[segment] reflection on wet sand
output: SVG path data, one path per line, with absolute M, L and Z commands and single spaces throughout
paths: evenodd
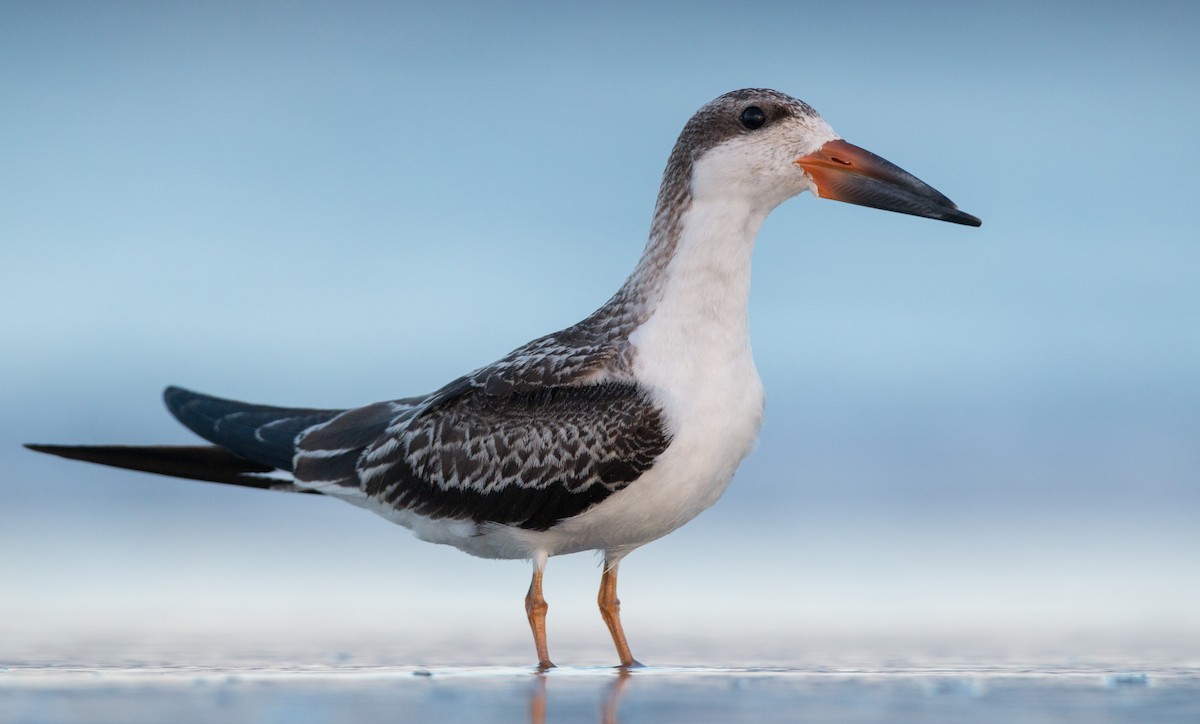
M 616 724 L 619 705 L 632 676 L 628 667 L 617 667 L 616 672 L 617 676 L 607 688 L 599 708 L 599 723 L 604 724 Z M 547 709 L 548 674 L 544 671 L 538 671 L 535 678 L 535 682 L 530 692 L 529 719 L 532 724 L 545 724 Z

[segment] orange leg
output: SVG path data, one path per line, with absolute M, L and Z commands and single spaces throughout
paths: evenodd
M 620 604 L 616 590 L 618 561 L 609 562 L 606 558 L 598 598 L 598 603 L 601 614 L 612 636 L 622 667 L 642 667 L 640 663 L 634 659 L 631 653 L 619 617 Z
M 534 561 L 534 571 L 530 588 L 525 600 L 525 607 L 534 638 L 538 659 L 538 667 L 542 670 L 553 668 L 554 664 L 549 660 L 546 638 L 546 631 L 545 622 L 548 606 L 543 596 L 542 589 L 543 570 L 546 562 L 545 556 Z

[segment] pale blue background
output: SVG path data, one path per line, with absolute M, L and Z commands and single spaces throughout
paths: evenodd
M 751 328 L 769 403 L 761 444 L 712 512 L 626 560 L 621 585 L 633 645 L 658 637 L 738 650 L 738 635 L 794 638 L 831 632 L 1200 638 L 1200 254 L 1196 173 L 1200 160 L 1200 7 L 1194 3 L 1000 3 L 692 3 L 650 8 L 402 4 L 9 2 L 0 7 L 0 604 L 0 637 L 66 643 L 97 637 L 252 634 L 284 642 L 315 636 L 504 636 L 525 647 L 523 564 L 482 561 L 415 541 L 405 531 L 336 501 L 188 483 L 60 461 L 20 450 L 20 442 L 185 443 L 193 440 L 162 408 L 157 395 L 167 383 L 266 404 L 343 407 L 428 391 L 537 335 L 575 322 L 609 297 L 638 258 L 666 154 L 687 116 L 714 96 L 745 85 L 775 87 L 810 101 L 843 136 L 909 169 L 985 220 L 978 230 L 801 197 L 780 208 L 765 225 L 756 254 Z M 597 573 L 589 559 L 552 560 L 547 583 L 552 637 L 607 647 L 593 601 Z

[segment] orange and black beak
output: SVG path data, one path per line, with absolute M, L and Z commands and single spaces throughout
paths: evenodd
M 866 150 L 840 139 L 826 143 L 813 153 L 797 158 L 794 162 L 813 178 L 819 197 L 896 212 L 978 227 L 982 223 L 979 218 L 961 211 L 952 201 L 927 184 L 890 162 Z

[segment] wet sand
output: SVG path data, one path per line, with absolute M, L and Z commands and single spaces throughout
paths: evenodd
M 566 666 L 541 674 L 529 667 L 505 666 L 416 667 L 344 662 L 304 665 L 239 661 L 224 666 L 208 661 L 185 664 L 129 662 L 111 666 L 60 661 L 7 662 L 0 671 L 0 722 L 111 722 L 166 721 L 176 724 L 222 721 L 299 722 L 387 721 L 438 722 L 801 722 L 1016 722 L 1200 722 L 1200 667 L 1171 665 L 1127 666 L 1108 661 L 1048 663 L 998 660 L 968 664 L 885 662 L 873 666 L 651 667 L 626 672 L 608 667 Z

